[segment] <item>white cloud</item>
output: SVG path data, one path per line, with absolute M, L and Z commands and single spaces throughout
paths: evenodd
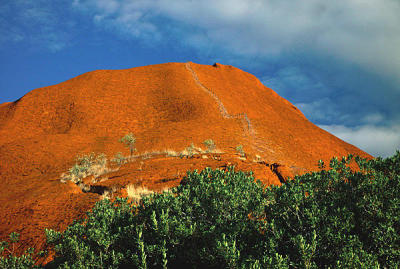
M 371 113 L 366 115 L 362 120 L 363 123 L 368 124 L 372 124 L 374 125 L 381 124 L 386 121 L 385 120 L 384 115 L 381 114 L 381 113 L 375 112 L 377 113 Z
M 74 6 L 79 9 L 85 10 L 97 18 L 104 18 L 103 23 L 112 25 L 125 33 L 129 33 L 136 37 L 166 36 L 168 29 L 188 26 L 192 26 L 191 31 L 185 31 L 183 37 L 185 42 L 202 39 L 198 35 L 203 35 L 208 41 L 217 44 L 221 47 L 239 55 L 262 55 L 266 57 L 277 56 L 287 52 L 308 50 L 309 52 L 329 55 L 348 62 L 354 63 L 370 71 L 395 77 L 400 76 L 400 15 L 400 2 L 396 0 L 348 0 L 326 1 L 322 0 L 292 1 L 285 0 L 275 1 L 250 0 L 246 1 L 234 0 L 207 0 L 201 1 L 177 0 L 74 0 Z M 167 20 L 159 23 L 160 18 Z
M 374 156 L 379 156 L 386 157 L 390 156 L 394 154 L 396 150 L 400 150 L 400 125 L 395 125 L 388 127 L 381 127 L 373 125 L 365 125 L 353 127 L 348 127 L 341 125 L 319 125 L 319 127 L 331 133 L 345 141 L 358 147 Z

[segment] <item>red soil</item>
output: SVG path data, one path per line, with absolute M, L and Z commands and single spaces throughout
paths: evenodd
M 208 155 L 207 160 L 199 157 L 188 159 L 184 158 L 159 156 L 147 159 L 139 159 L 123 166 L 117 171 L 102 176 L 103 182 L 93 183 L 86 179 L 87 184 L 121 188 L 130 183 L 141 184 L 155 190 L 177 185 L 188 170 L 199 169 L 209 166 L 215 168 L 235 163 L 239 169 L 254 171 L 255 176 L 267 184 L 280 184 L 279 179 L 317 169 L 317 162 L 320 158 L 327 162 L 332 156 L 343 156 L 351 153 L 366 157 L 371 156 L 314 125 L 293 105 L 265 86 L 255 77 L 234 67 L 218 64 L 212 66 L 189 63 L 170 63 L 122 70 L 101 70 L 90 72 L 56 85 L 33 90 L 17 101 L 0 105 L 0 240 L 15 230 L 21 234 L 21 249 L 28 245 L 40 249 L 44 247 L 44 228 L 63 229 L 76 218 L 84 215 L 101 196 L 95 193 L 84 193 L 73 183 L 60 183 L 60 175 L 73 165 L 77 155 L 91 152 L 104 153 L 111 158 L 117 152 L 130 152 L 117 140 L 129 132 L 135 133 L 137 154 L 168 149 L 180 151 L 192 143 L 205 148 L 202 142 L 207 139 L 212 139 L 223 153 L 218 156 Z M 239 160 L 234 149 L 238 144 L 242 144 L 248 160 Z M 258 154 L 264 162 L 257 163 L 252 161 Z

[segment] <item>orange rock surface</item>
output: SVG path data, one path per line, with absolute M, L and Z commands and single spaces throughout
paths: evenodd
M 112 189 L 119 193 L 127 193 L 124 189 L 128 184 L 140 184 L 157 191 L 164 188 L 178 185 L 187 170 L 201 169 L 206 167 L 223 168 L 229 165 L 236 165 L 239 170 L 254 171 L 255 177 L 267 184 L 278 184 L 287 177 L 317 169 L 317 162 L 320 158 L 327 162 L 332 156 L 343 156 L 351 153 L 366 157 L 373 157 L 314 125 L 292 104 L 264 85 L 254 76 L 234 67 L 220 64 L 202 65 L 191 63 L 171 63 L 120 70 L 100 70 L 89 72 L 59 84 L 33 90 L 15 102 L 0 104 L 0 241 L 14 231 L 21 234 L 21 249 L 28 245 L 42 250 L 45 241 L 44 228 L 65 229 L 73 220 L 84 215 L 100 198 L 101 190 Z M 84 182 L 89 185 L 98 186 L 97 192 L 84 192 L 72 182 L 62 183 L 59 177 L 74 164 L 76 155 L 93 152 L 106 154 L 110 160 L 118 151 L 128 155 L 129 150 L 117 141 L 131 131 L 136 137 L 137 158 L 110 173 L 101 176 L 96 182 L 88 178 Z M 212 139 L 222 153 L 197 155 L 192 158 L 169 157 L 159 152 L 168 149 L 180 152 L 192 143 L 196 146 L 206 148 L 202 143 L 207 139 Z M 234 149 L 240 143 L 247 157 L 240 160 Z M 153 153 L 145 158 L 144 152 Z

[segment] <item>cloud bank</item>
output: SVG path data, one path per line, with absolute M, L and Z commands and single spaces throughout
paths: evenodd
M 334 1 L 314 0 L 302 1 L 222 0 L 218 1 L 208 0 L 201 1 L 179 0 L 74 0 L 73 6 L 91 15 L 96 23 L 103 24 L 135 37 L 148 38 L 160 38 L 175 32 L 182 33 L 183 40 L 195 46 L 201 46 L 211 42 L 240 55 L 260 55 L 266 57 L 273 57 L 287 53 L 304 51 L 326 55 L 359 65 L 372 72 L 396 77 L 400 77 L 400 15 L 400 2 L 396 0 L 340 0 Z M 183 30 L 188 25 L 192 27 L 190 31 Z
M 351 127 L 348 127 L 340 125 L 319 125 L 319 127 L 335 135 L 345 141 L 358 147 L 374 156 L 388 157 L 394 154 L 396 150 L 400 150 L 400 125 L 396 125 L 391 127 L 380 127 L 372 125 L 367 125 Z

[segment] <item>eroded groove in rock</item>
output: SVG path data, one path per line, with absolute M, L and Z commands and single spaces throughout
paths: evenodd
M 276 163 L 272 163 L 274 164 L 270 164 L 269 166 L 272 172 L 277 176 L 279 180 L 282 184 L 285 183 L 286 183 L 287 179 L 283 177 L 279 171 L 278 172 L 278 168 L 280 165 Z
M 101 195 L 102 195 L 107 192 L 113 192 L 113 188 L 105 186 L 99 185 L 88 185 L 81 182 L 82 183 L 77 184 L 77 186 L 81 189 L 83 193 L 95 193 Z
M 264 161 L 262 161 L 258 163 L 264 165 L 267 167 L 271 170 L 273 174 L 277 177 L 281 184 L 283 184 L 287 182 L 287 178 L 286 178 L 279 172 L 278 167 L 282 166 L 278 163 L 268 163 Z

